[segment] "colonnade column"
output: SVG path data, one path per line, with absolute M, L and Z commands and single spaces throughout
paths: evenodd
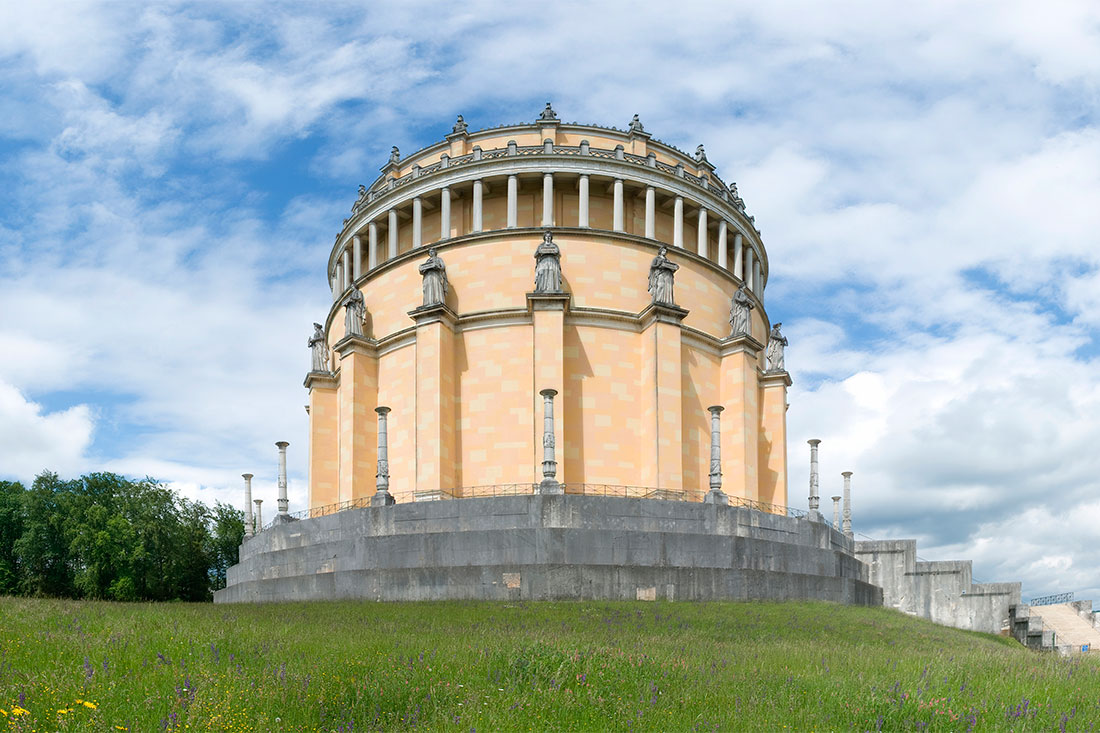
M 253 520 L 253 512 L 251 492 L 251 480 L 254 474 L 246 473 L 241 475 L 245 481 L 245 536 L 251 536 L 255 534 L 255 528 Z
M 398 215 L 395 209 L 388 210 L 388 259 L 395 259 L 398 253 Z
M 727 223 L 724 218 L 719 221 L 718 236 L 718 256 L 717 260 L 720 268 L 728 269 L 727 240 Z
M 700 206 L 698 217 L 697 242 L 697 252 L 700 256 L 707 257 L 708 253 L 708 220 L 707 211 L 705 207 Z
M 673 246 L 683 248 L 683 210 L 684 202 L 682 196 L 676 196 L 674 204 L 673 239 Z
M 347 290 L 350 286 L 352 280 L 351 276 L 352 272 L 350 264 L 350 252 L 346 247 L 341 254 L 341 266 L 343 278 L 342 285 L 342 290 Z
M 513 174 L 508 176 L 507 183 L 507 228 L 515 228 L 518 224 L 518 180 L 517 175 Z
M 419 248 L 422 244 L 422 199 L 419 197 L 414 197 L 412 203 L 413 222 L 412 223 L 412 248 Z
M 449 187 L 443 186 L 440 190 L 441 199 L 440 200 L 440 239 L 447 239 L 451 237 L 451 197 Z
M 842 530 L 845 535 L 849 537 L 853 536 L 851 524 L 851 481 L 852 471 L 846 471 L 841 474 L 844 480 L 843 497 L 843 519 Z
M 287 441 L 280 441 L 275 444 L 279 451 L 278 462 L 278 514 L 285 517 L 288 513 L 287 478 L 286 455 L 286 450 L 289 445 Z
M 368 225 L 368 268 L 373 270 L 378 264 L 378 236 L 377 223 L 372 220 Z
M 757 294 L 758 297 L 762 298 L 764 286 L 760 261 L 758 258 L 754 258 L 753 265 L 753 292 Z
M 346 290 L 343 262 L 338 260 L 336 266 L 336 273 L 335 277 L 336 289 L 336 295 L 337 299 Z
M 578 187 L 579 191 L 578 214 L 578 227 L 589 227 L 589 177 L 586 173 L 579 176 Z
M 377 458 L 376 491 L 371 500 L 371 506 L 390 505 L 395 503 L 394 499 L 388 490 L 389 486 L 388 454 L 387 433 L 387 415 L 391 409 L 386 406 L 379 406 L 375 410 L 378 416 L 377 427 Z
M 472 232 L 476 233 L 482 231 L 483 225 L 483 182 L 480 180 L 473 180 L 473 187 L 472 218 Z
M 622 179 L 615 179 L 613 183 L 613 231 L 624 231 L 624 210 L 623 191 L 624 185 Z
M 553 174 L 549 172 L 543 174 L 543 202 L 542 227 L 550 227 L 554 225 L 553 216 L 553 195 Z
M 353 239 L 352 270 L 352 281 L 355 282 L 361 277 L 362 259 L 362 244 L 360 235 L 355 235 Z
M 734 234 L 734 259 L 733 274 L 744 281 L 743 270 L 743 236 L 740 232 Z
M 756 292 L 756 283 L 753 277 L 754 270 L 753 265 L 753 250 L 750 246 L 745 248 L 744 272 L 743 279 L 750 291 Z
M 655 239 L 655 188 L 647 185 L 645 195 L 645 237 L 651 239 Z

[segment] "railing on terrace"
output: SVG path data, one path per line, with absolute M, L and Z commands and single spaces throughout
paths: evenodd
M 532 495 L 537 493 L 538 484 L 521 483 L 515 484 L 491 485 L 424 491 L 391 492 L 398 503 L 407 503 L 478 498 Z M 706 493 L 702 491 L 648 487 L 581 483 L 561 484 L 565 494 L 664 500 L 702 502 Z M 367 496 L 348 501 L 319 506 L 289 514 L 290 519 L 297 520 L 320 517 L 352 509 L 370 507 L 372 497 Z M 738 497 L 728 496 L 729 505 L 795 518 L 804 518 L 807 513 L 798 509 Z M 261 528 L 267 529 L 285 521 L 278 517 Z
M 1031 599 L 1029 606 L 1035 606 L 1054 605 L 1072 602 L 1074 599 L 1074 592 L 1068 592 L 1066 593 L 1054 594 Z
M 545 144 L 544 145 L 512 146 L 481 151 L 480 155 L 470 154 L 442 160 L 414 170 L 402 176 L 380 181 L 362 194 L 351 208 L 354 215 L 367 205 L 384 196 L 391 191 L 427 174 L 475 162 L 505 157 L 539 155 L 548 153 Z M 711 176 L 697 176 L 685 171 L 682 165 L 674 166 L 652 158 L 626 153 L 620 149 L 609 150 L 587 146 L 565 146 L 553 145 L 549 152 L 553 154 L 587 156 L 595 158 L 620 160 L 639 166 L 652 168 L 675 175 L 731 203 L 744 214 L 744 202 L 723 185 L 715 185 Z

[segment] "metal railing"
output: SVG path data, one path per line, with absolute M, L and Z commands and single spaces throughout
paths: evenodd
M 1074 601 L 1074 592 L 1068 592 L 1066 593 L 1054 594 L 1031 599 L 1029 603 L 1030 606 L 1038 606 L 1062 604 Z
M 538 483 L 515 483 L 513 484 L 487 485 L 422 491 L 400 491 L 391 493 L 397 503 L 415 503 L 420 502 L 531 495 L 538 493 Z M 706 495 L 705 491 L 651 487 L 580 483 L 561 484 L 564 494 L 673 501 L 702 502 Z M 347 501 L 318 506 L 286 515 L 293 521 L 320 517 L 352 509 L 371 507 L 372 497 L 368 496 Z M 738 497 L 728 496 L 728 505 L 794 518 L 805 518 L 808 512 L 790 507 Z M 286 522 L 285 518 L 278 516 L 262 527 L 261 531 Z

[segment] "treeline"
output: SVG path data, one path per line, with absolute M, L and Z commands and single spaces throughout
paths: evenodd
M 244 531 L 243 512 L 218 501 L 213 508 L 187 499 L 151 479 L 133 480 L 111 473 L 91 473 L 74 480 L 61 480 L 56 473 L 45 472 L 38 476 L 28 490 L 19 482 L 0 481 L 0 594 L 141 601 L 211 601 L 213 591 L 225 586 L 225 569 L 236 562 Z

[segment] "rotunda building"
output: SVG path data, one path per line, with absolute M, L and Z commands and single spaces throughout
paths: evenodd
M 784 514 L 787 506 L 786 391 L 791 381 L 779 357 L 765 358 L 771 327 L 763 298 L 770 268 L 763 242 L 735 187 L 722 182 L 700 145 L 693 156 L 653 139 L 636 117 L 625 129 L 561 122 L 548 104 L 535 122 L 470 131 L 461 117 L 444 140 L 407 156 L 394 150 L 379 179 L 361 189 L 328 257 L 327 273 L 333 296 L 331 310 L 315 334 L 313 368 L 304 380 L 309 392 L 309 513 L 316 516 L 351 506 L 526 493 L 605 494 L 751 505 Z

